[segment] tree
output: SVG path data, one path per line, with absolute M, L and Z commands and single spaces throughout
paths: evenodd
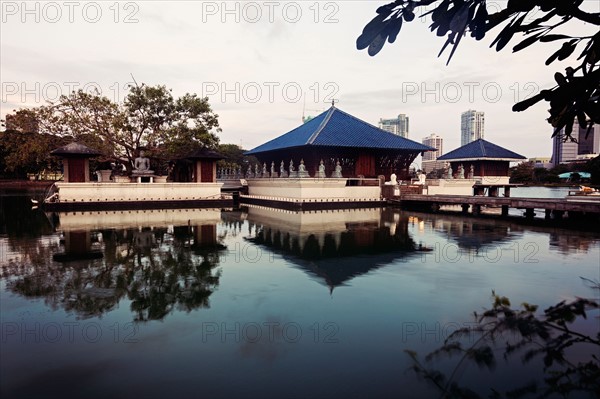
M 490 7 L 485 0 L 397 0 L 377 8 L 377 15 L 364 28 L 356 43 L 358 50 L 368 48 L 369 55 L 374 56 L 382 49 L 386 41 L 394 43 L 404 22 L 413 22 L 417 10 L 425 11 L 423 16 L 431 15 L 432 23 L 429 28 L 439 36 L 448 35 L 438 57 L 451 45 L 449 63 L 463 37 L 468 31 L 475 40 L 482 40 L 489 31 L 504 25 L 490 45 L 496 47 L 496 51 L 503 49 L 518 32 L 526 37 L 512 48 L 515 53 L 537 42 L 550 42 L 563 43 L 545 61 L 546 66 L 557 60 L 563 61 L 573 56 L 577 47 L 583 48 L 574 62 L 579 65 L 566 67 L 565 74 L 555 72 L 556 85 L 514 105 L 512 111 L 521 112 L 543 99 L 550 104 L 548 121 L 554 128 L 553 137 L 565 127 L 565 140 L 570 139 L 575 117 L 581 126 L 587 128 L 588 135 L 593 125 L 600 123 L 600 30 L 592 36 L 580 36 L 562 33 L 555 33 L 557 29 L 570 21 L 600 26 L 600 13 L 588 13 L 580 8 L 584 0 L 511 0 L 493 5 L 505 5 L 501 10 L 489 13 Z
M 507 397 L 520 397 L 537 392 L 541 398 L 556 395 L 564 397 L 571 395 L 586 394 L 592 397 L 600 392 L 600 360 L 598 356 L 600 345 L 600 332 L 590 336 L 584 331 L 578 331 L 576 322 L 587 317 L 588 312 L 597 312 L 600 306 L 597 299 L 577 298 L 571 302 L 563 301 L 544 310 L 543 316 L 536 314 L 537 306 L 523 303 L 521 309 L 513 309 L 508 298 L 499 296 L 493 292 L 493 307 L 481 313 L 474 312 L 476 324 L 472 327 L 461 328 L 452 333 L 445 341 L 443 346 L 428 354 L 425 359 L 428 363 L 446 356 L 451 358 L 457 355 L 460 359 L 453 371 L 448 375 L 441 371 L 429 367 L 419 359 L 415 351 L 405 350 L 413 362 L 411 369 L 441 391 L 442 397 L 463 398 L 478 398 L 482 396 L 467 386 L 460 386 L 456 380 L 457 372 L 470 361 L 482 368 L 493 370 L 497 362 L 497 354 L 502 354 L 504 360 L 508 361 L 515 356 L 521 355 L 519 363 L 525 364 L 541 358 L 543 365 L 543 384 L 538 384 L 535 380 L 523 386 L 519 386 L 503 392 L 508 387 L 490 387 L 491 392 L 488 397 L 496 398 Z M 598 282 L 582 278 L 594 289 L 600 288 Z M 574 353 L 574 347 L 580 351 Z
M 218 151 L 224 158 L 218 162 L 218 166 L 222 168 L 237 170 L 237 168 L 242 168 L 242 173 L 246 172 L 249 167 L 251 167 L 259 162 L 256 157 L 244 155 L 245 150 L 235 144 L 219 144 Z M 270 171 L 270 166 L 267 167 Z
M 591 174 L 591 183 L 593 184 L 600 185 L 600 157 L 597 157 L 587 162 L 583 169 L 583 171 L 588 172 Z
M 139 149 L 146 148 L 152 157 L 167 158 L 181 156 L 195 149 L 204 147 L 213 148 L 218 144 L 217 132 L 221 132 L 218 122 L 218 115 L 214 114 L 208 102 L 208 98 L 201 98 L 191 93 L 175 99 L 165 86 L 148 86 L 144 84 L 132 86 L 123 104 L 118 104 L 97 93 L 87 93 L 82 90 L 61 96 L 58 101 L 32 110 L 39 122 L 40 129 L 44 132 L 61 136 L 69 135 L 78 141 L 93 137 L 97 139 L 96 148 L 102 152 L 106 159 L 118 161 L 125 159 L 129 161 L 127 167 L 131 167 Z
M 532 183 L 534 178 L 534 166 L 532 162 L 523 162 L 510 169 L 510 183 Z
M 5 125 L 8 129 L 0 133 L 0 174 L 20 178 L 26 178 L 29 173 L 38 174 L 44 171 L 55 171 L 60 169 L 60 164 L 56 158 L 50 155 L 51 150 L 66 144 L 65 139 L 49 134 L 38 134 L 37 122 L 34 111 L 28 110 L 20 110 L 8 116 Z

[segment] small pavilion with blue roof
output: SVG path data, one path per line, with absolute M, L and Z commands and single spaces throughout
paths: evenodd
M 414 161 L 418 154 L 435 149 L 380 129 L 345 112 L 332 105 L 329 109 L 296 128 L 247 152 L 246 155 L 254 155 L 262 162 L 270 166 L 273 162 L 278 170 L 282 160 L 286 168 L 291 159 L 297 166 L 302 159 L 310 176 L 315 176 L 321 160 L 324 161 L 327 177 L 335 169 L 337 162 L 341 164 L 343 177 L 376 177 L 383 174 L 388 180 L 393 172 L 401 179 L 407 178 L 409 165 Z
M 486 177 L 484 176 L 503 177 L 509 176 L 509 166 L 510 162 L 520 161 L 527 158 L 521 155 L 497 145 L 483 139 L 478 139 L 443 155 L 437 158 L 437 161 L 448 161 L 453 171 L 457 171 L 461 164 L 466 171 L 469 171 L 472 164 L 474 171 L 473 176 Z

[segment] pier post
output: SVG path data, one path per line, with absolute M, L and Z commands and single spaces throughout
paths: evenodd
M 499 195 L 499 187 L 497 186 L 490 186 L 489 191 L 489 196 L 492 197 L 498 197 Z
M 511 190 L 510 186 L 505 186 L 504 189 L 504 196 L 506 197 L 510 197 L 510 190 Z
M 526 208 L 526 210 L 524 216 L 528 219 L 533 219 L 535 215 L 534 209 L 532 208 Z
M 569 211 L 569 219 L 577 220 L 581 220 L 583 219 L 585 214 L 583 212 L 573 211 Z M 560 217 L 562 217 L 564 215 L 565 211 L 554 211 L 556 212 L 560 212 Z
M 553 212 L 551 209 L 545 209 L 545 218 L 546 220 L 551 219 L 551 216 Z
M 463 204 L 461 205 L 462 209 L 462 213 L 464 214 L 468 213 L 469 209 L 469 204 Z
M 564 215 L 564 211 L 560 210 L 555 210 L 552 212 L 554 220 L 555 219 L 558 220 L 562 219 Z M 570 214 L 569 216 L 571 216 Z
M 508 216 L 509 206 L 507 205 L 502 205 L 501 208 L 501 215 L 504 217 Z
M 475 204 L 473 204 L 472 209 L 472 214 L 475 215 L 480 215 L 481 213 L 481 205 Z

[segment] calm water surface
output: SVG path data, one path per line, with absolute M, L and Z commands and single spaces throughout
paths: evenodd
M 515 305 L 524 302 L 538 304 L 542 309 L 566 298 L 598 296 L 579 276 L 600 281 L 600 233 L 525 226 L 505 221 L 426 214 L 387 209 L 294 213 L 257 207 L 233 211 L 187 210 L 45 214 L 31 210 L 28 197 L 20 195 L 0 196 L 0 281 L 2 337 L 0 363 L 1 397 L 153 397 L 176 396 L 284 398 L 329 397 L 432 397 L 439 393 L 408 370 L 412 362 L 403 350 L 412 349 L 423 355 L 439 346 L 449 333 L 472 322 L 472 312 L 489 306 L 491 290 L 511 298 Z M 467 366 L 458 381 L 486 395 L 491 387 L 502 388 L 537 376 L 536 363 L 524 369 L 519 366 L 498 367 L 494 373 Z M 598 318 L 592 317 L 578 327 L 589 333 L 598 331 Z

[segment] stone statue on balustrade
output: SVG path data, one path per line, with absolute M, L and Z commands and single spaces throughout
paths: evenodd
M 323 160 L 321 160 L 319 165 L 318 170 L 317 177 L 320 178 L 324 178 L 326 177 L 325 168 Z
M 262 176 L 260 177 L 264 178 L 268 178 L 269 176 L 268 172 L 267 171 L 267 167 L 266 162 L 263 163 L 262 172 Z
M 246 173 L 246 178 L 249 179 L 254 177 L 253 173 L 252 172 L 252 165 L 249 165 Z
M 457 178 L 460 179 L 464 179 L 465 177 L 464 172 L 464 168 L 462 164 L 460 164 L 458 168 L 458 174 Z
M 396 186 L 398 182 L 397 181 L 397 175 L 394 173 L 393 172 L 390 176 L 390 184 Z
M 270 171 L 270 177 L 273 178 L 277 177 L 277 173 L 275 171 L 275 164 L 272 160 Z
M 292 178 L 298 177 L 298 173 L 294 168 L 293 160 L 290 160 L 289 169 L 289 177 Z
M 260 177 L 259 168 L 259 164 L 257 164 L 259 163 L 255 164 L 255 170 L 254 168 L 255 174 L 254 172 L 255 176 L 253 177 L 258 178 Z
M 282 159 L 280 166 L 280 168 L 279 177 L 282 178 L 288 177 L 287 171 L 285 169 L 284 162 Z
M 332 178 L 342 178 L 342 168 L 339 161 L 338 162 L 337 160 L 335 169 L 332 173 Z
M 473 179 L 474 177 L 474 166 L 475 165 L 471 164 L 469 170 L 468 177 L 469 179 Z
M 453 172 L 452 168 L 450 164 L 448 164 L 447 167 L 445 177 L 447 179 L 453 179 Z
M 306 170 L 303 159 L 301 159 L 298 171 L 298 176 L 301 178 L 306 178 L 310 177 L 309 173 Z

